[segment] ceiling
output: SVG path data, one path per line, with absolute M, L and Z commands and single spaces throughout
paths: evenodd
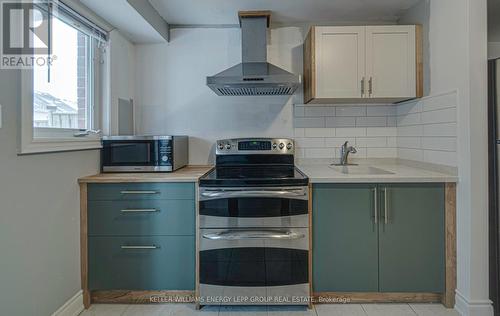
M 272 22 L 283 23 L 328 22 L 334 21 L 338 22 L 347 21 L 396 21 L 401 12 L 415 5 L 420 0 L 149 0 L 152 5 L 169 24 L 180 25 L 231 25 L 238 24 L 237 11 L 242 10 L 272 10 Z
M 96 0 L 79 0 L 82 3 L 123 33 L 124 35 L 135 43 L 154 43 L 163 42 L 164 40 L 160 34 L 125 0 L 114 0 L 110 1 Z

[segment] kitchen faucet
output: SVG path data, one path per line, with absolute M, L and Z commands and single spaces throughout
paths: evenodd
M 352 146 L 348 146 L 348 141 L 346 141 L 341 147 L 341 152 L 340 165 L 348 165 L 348 157 L 350 153 L 354 153 L 353 154 L 357 153 L 357 150 Z

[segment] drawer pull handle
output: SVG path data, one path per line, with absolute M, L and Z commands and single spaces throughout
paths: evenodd
M 157 194 L 160 192 L 156 191 L 140 191 L 132 190 L 128 191 L 129 190 L 125 191 L 122 191 L 119 193 L 124 194 Z
M 131 249 L 158 249 L 161 247 L 154 245 L 123 245 L 122 244 L 121 249 L 126 249 L 124 250 Z
M 122 209 L 121 212 L 124 213 L 150 213 L 157 212 L 160 210 L 156 209 Z

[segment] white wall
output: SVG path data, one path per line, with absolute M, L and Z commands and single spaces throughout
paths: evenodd
M 136 127 L 139 134 L 186 134 L 190 136 L 190 164 L 205 164 L 213 161 L 213 145 L 216 139 L 231 137 L 278 136 L 289 137 L 293 135 L 292 128 L 292 107 L 293 99 L 282 97 L 219 97 L 205 85 L 206 78 L 240 62 L 241 58 L 240 29 L 175 29 L 171 31 L 172 41 L 166 44 L 140 45 L 136 47 L 137 61 L 136 100 L 140 108 Z M 296 73 L 301 73 L 302 57 L 302 32 L 300 28 L 291 27 L 272 30 L 269 37 L 268 58 L 270 62 Z M 299 101 L 303 96 L 296 96 Z
M 99 151 L 88 151 L 21 156 L 17 156 L 17 111 L 20 106 L 20 71 L 0 70 L 0 103 L 3 109 L 2 126 L 0 130 L 0 301 L 0 314 L 12 316 L 50 315 L 80 290 L 79 196 L 78 177 L 97 173 L 99 169 Z
M 135 87 L 136 69 L 135 46 L 117 30 L 110 31 L 109 41 L 110 45 L 109 50 L 109 66 L 110 64 L 109 73 L 110 78 L 109 101 L 109 119 L 104 118 L 104 123 L 109 125 L 103 129 L 106 135 L 118 135 L 118 100 L 122 99 L 126 100 L 133 99 L 135 104 Z

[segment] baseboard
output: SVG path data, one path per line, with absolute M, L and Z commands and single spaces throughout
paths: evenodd
M 58 310 L 53 313 L 52 316 L 76 316 L 80 314 L 84 309 L 83 300 L 83 291 L 81 290 L 78 292 L 61 306 Z
M 455 297 L 456 304 L 455 305 L 455 309 L 463 316 L 493 316 L 493 308 L 491 300 L 467 300 L 457 289 Z

